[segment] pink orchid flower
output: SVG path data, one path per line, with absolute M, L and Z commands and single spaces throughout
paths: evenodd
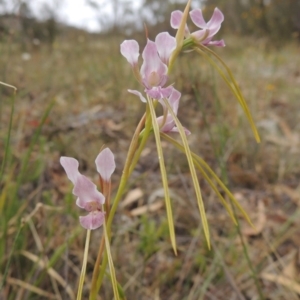
M 164 112 L 167 116 L 161 116 L 157 118 L 158 125 L 160 126 L 160 131 L 166 133 L 175 132 L 179 132 L 179 131 L 174 120 L 172 116 L 168 111 L 168 109 L 165 104 L 164 101 L 160 101 L 163 107 Z M 173 88 L 171 95 L 169 96 L 168 101 L 175 115 L 177 115 L 179 105 L 179 101 L 181 96 L 180 92 Z M 184 129 L 186 135 L 190 135 L 190 131 L 185 128 Z
M 89 179 L 78 171 L 79 164 L 77 160 L 71 157 L 61 157 L 60 162 L 64 169 L 68 177 L 74 186 L 72 193 L 77 196 L 76 205 L 90 213 L 88 215 L 79 217 L 80 224 L 86 229 L 90 229 L 91 230 L 99 228 L 103 223 L 105 218 L 105 214 L 102 210 L 102 206 L 105 202 L 105 198 L 102 193 L 98 191 L 96 185 Z M 101 178 L 106 181 L 109 181 L 111 176 L 115 169 L 115 163 L 113 154 L 109 148 L 104 148 L 106 149 L 102 150 L 95 160 L 96 166 Z
M 206 46 L 207 45 L 213 46 L 224 47 L 225 43 L 223 39 L 218 41 L 212 41 L 214 35 L 221 29 L 221 24 L 224 20 L 224 16 L 222 12 L 217 8 L 215 8 L 211 19 L 207 22 L 204 20 L 201 9 L 195 9 L 190 12 L 190 16 L 193 22 L 196 26 L 201 29 L 191 33 L 186 25 L 185 29 L 185 37 L 191 36 L 195 38 L 197 42 L 202 44 Z M 174 29 L 178 29 L 180 24 L 183 13 L 178 10 L 171 13 L 171 25 Z
M 176 47 L 176 39 L 166 32 L 158 34 L 154 42 L 148 39 L 147 43 L 142 54 L 143 61 L 140 71 L 138 68 L 139 46 L 136 40 L 126 40 L 120 45 L 121 54 L 125 57 L 132 67 L 134 73 L 137 78 L 145 87 L 145 91 L 151 98 L 160 99 L 169 97 L 173 89 L 171 86 L 164 88 L 164 86 L 168 79 L 168 69 L 169 59 L 173 51 Z M 135 90 L 127 90 L 130 92 L 140 97 L 141 101 L 146 102 L 146 100 L 140 92 Z

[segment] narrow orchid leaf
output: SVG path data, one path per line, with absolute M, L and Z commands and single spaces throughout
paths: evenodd
M 165 166 L 164 162 L 164 158 L 162 148 L 160 137 L 160 132 L 158 124 L 156 119 L 156 115 L 154 105 L 151 99 L 148 96 L 148 101 L 147 103 L 149 106 L 152 122 L 153 129 L 156 142 L 157 149 L 162 179 L 163 186 L 164 190 L 166 207 L 168 223 L 169 227 L 171 243 L 174 251 L 175 255 L 177 255 L 176 240 L 175 233 L 173 216 L 172 212 L 172 208 L 169 191 L 167 178 Z
M 247 104 L 242 94 L 232 73 L 229 68 L 225 63 L 215 52 L 208 48 L 202 45 L 201 44 L 201 49 L 197 48 L 195 48 L 196 52 L 197 52 L 205 57 L 209 62 L 218 72 L 227 84 L 236 97 L 244 111 L 252 129 L 254 135 L 257 142 L 260 143 L 260 138 L 256 127 L 249 109 Z M 229 81 L 227 77 L 224 73 L 214 61 L 206 52 L 206 51 L 213 55 L 222 65 L 225 69 L 231 81 Z
M 193 152 L 191 152 L 194 162 L 197 168 L 201 171 L 198 166 L 198 163 L 201 167 L 202 165 L 202 170 L 208 172 L 205 174 L 209 174 L 220 186 L 227 195 L 231 201 L 238 209 L 242 214 L 247 222 L 252 226 L 254 226 L 253 225 L 248 215 L 230 191 L 222 181 L 214 172 L 204 160 Z M 181 151 L 184 152 L 184 146 L 179 143 L 175 140 L 166 134 L 165 133 L 161 133 L 162 137 L 170 142 L 177 148 Z
M 77 295 L 77 300 L 81 300 L 82 298 L 82 292 L 85 278 L 87 261 L 89 248 L 90 238 L 91 234 L 91 230 L 87 230 L 87 233 L 85 247 L 84 252 L 83 263 L 80 277 L 79 281 L 79 285 Z
M 214 172 L 204 160 L 200 157 L 195 154 L 194 153 L 194 157 L 199 163 L 199 164 L 203 166 L 217 182 L 228 196 L 232 202 L 238 209 L 242 214 L 246 220 L 250 225 L 254 227 L 254 226 L 250 218 L 247 213 L 243 208 L 238 201 L 233 195 L 230 191 L 222 181 Z
M 184 151 L 186 155 L 188 162 L 191 174 L 194 187 L 196 195 L 198 205 L 201 217 L 204 233 L 208 246 L 209 249 L 210 247 L 210 242 L 209 229 L 207 220 L 203 201 L 197 176 L 193 160 L 184 129 L 174 112 L 171 106 L 167 100 L 168 99 L 164 99 L 164 102 L 175 122 L 182 140 L 184 148 Z
M 111 254 L 110 245 L 110 241 L 107 230 L 106 222 L 104 222 L 103 225 L 103 229 L 105 240 L 106 251 L 107 255 L 110 272 L 111 283 L 113 288 L 114 296 L 115 300 L 120 300 L 119 295 L 118 288 L 118 284 L 116 278 L 114 266 Z

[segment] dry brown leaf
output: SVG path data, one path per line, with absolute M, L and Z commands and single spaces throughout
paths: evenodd
M 57 299 L 56 295 L 48 292 L 44 290 L 30 284 L 18 279 L 10 277 L 9 276 L 6 280 L 8 284 L 15 285 L 19 286 L 24 289 L 32 292 L 42 297 L 44 297 L 47 299 Z
M 52 268 L 50 267 L 49 269 L 48 264 L 44 259 L 37 256 L 27 251 L 21 250 L 23 251 L 20 251 L 21 254 L 26 257 L 30 260 L 37 264 L 41 269 L 45 269 L 47 271 L 48 275 L 55 279 L 65 290 L 68 295 L 69 295 L 70 299 L 75 299 L 75 295 L 71 287 L 64 279 L 61 275 Z
M 278 184 L 274 187 L 274 191 L 277 195 L 286 194 L 287 194 L 295 204 L 300 205 L 300 195 L 298 191 L 289 187 L 285 185 L 282 185 Z
M 282 275 L 279 275 L 267 273 L 263 273 L 261 276 L 263 279 L 268 280 L 277 284 L 278 284 L 282 285 L 291 290 L 299 294 L 300 294 L 300 284 L 291 279 L 288 278 Z
M 124 128 L 124 124 L 122 123 L 118 123 L 120 124 L 115 123 L 112 119 L 108 119 L 105 123 L 105 126 L 109 129 L 113 131 L 119 131 Z
M 283 276 L 287 278 L 295 280 L 297 278 L 297 274 L 296 257 L 296 250 L 292 255 L 291 260 L 285 265 L 284 266 L 282 273 Z
M 243 231 L 244 235 L 249 236 L 253 236 L 257 235 L 261 233 L 265 225 L 267 220 L 266 215 L 265 209 L 265 205 L 263 201 L 259 201 L 258 204 L 257 219 L 254 223 L 255 228 L 249 227 L 244 229 Z
M 143 192 L 139 187 L 128 192 L 124 200 L 120 203 L 120 207 L 123 208 L 133 203 L 139 199 L 143 196 Z
M 163 201 L 160 201 L 147 205 L 142 206 L 132 210 L 130 213 L 133 216 L 137 216 L 142 215 L 148 212 L 153 212 L 158 210 L 162 208 L 164 205 Z

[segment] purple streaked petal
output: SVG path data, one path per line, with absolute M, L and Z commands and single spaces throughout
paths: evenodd
M 116 166 L 115 163 L 114 156 L 112 152 L 109 148 L 106 148 L 100 152 L 97 157 L 95 161 L 95 162 L 97 169 L 98 172 L 103 180 L 108 181 L 109 181 L 111 176 L 114 171 Z
M 171 131 L 175 125 L 175 123 L 171 115 L 169 114 L 168 114 L 165 120 L 165 122 L 163 125 L 162 123 L 164 119 L 163 115 L 157 118 L 157 122 L 160 127 L 160 131 L 166 133 Z
M 139 51 L 139 44 L 134 40 L 126 40 L 120 45 L 120 49 L 121 53 L 127 60 L 131 65 L 133 68 L 138 63 Z
M 166 87 L 168 88 L 163 88 L 159 86 L 158 87 L 154 87 L 150 89 L 145 89 L 145 91 L 151 98 L 159 100 L 164 98 L 168 98 L 169 97 L 171 92 L 172 92 L 173 87 L 172 86 Z
M 219 47 L 224 47 L 226 46 L 224 40 L 222 39 L 223 40 L 215 41 L 210 41 L 207 45 Z
M 179 28 L 180 24 L 183 14 L 183 12 L 178 10 L 171 12 L 171 18 L 170 23 L 172 28 L 177 29 Z
M 222 12 L 217 8 L 216 9 L 215 7 L 214 12 L 210 20 L 207 24 L 208 28 L 214 28 L 220 26 L 221 24 L 224 20 L 224 16 Z
M 163 98 L 168 99 L 168 101 L 170 104 L 175 114 L 177 115 L 178 108 L 179 104 L 179 100 L 181 96 L 181 93 L 174 88 L 172 87 L 174 86 L 169 86 L 168 89 L 168 95 L 165 96 L 159 101 L 163 107 L 164 111 L 167 110 L 168 110 L 164 102 Z
M 170 54 L 175 50 L 176 46 L 176 41 L 175 37 L 173 37 L 167 32 L 161 32 L 163 33 L 159 33 L 156 37 L 155 42 L 160 58 L 164 64 L 168 65 Z
M 196 40 L 201 42 L 209 36 L 209 30 L 205 29 L 200 29 L 202 30 L 198 30 L 194 32 L 191 34 Z
M 179 131 L 177 127 L 173 127 L 169 132 L 179 133 Z M 189 130 L 184 127 L 183 128 L 183 129 L 186 135 L 190 135 L 191 133 Z
M 60 162 L 66 173 L 70 181 L 75 185 L 76 180 L 77 178 L 80 174 L 78 170 L 79 164 L 77 160 L 71 157 L 66 157 L 62 156 L 60 159 Z
M 96 202 L 94 203 L 100 205 L 105 202 L 105 198 L 97 189 L 96 185 L 89 179 L 85 176 L 80 174 L 77 178 L 73 189 L 73 194 L 77 196 L 78 198 L 76 202 L 77 205 L 82 208 L 85 209 L 87 203 L 92 202 Z
M 189 13 L 191 18 L 191 19 L 196 26 L 200 28 L 206 28 L 207 26 L 207 24 L 204 19 L 202 14 L 202 10 L 200 9 L 194 9 Z
M 173 90 L 168 100 L 175 114 L 176 116 L 177 114 L 179 105 L 179 101 L 181 96 L 181 93 L 177 90 L 173 88 Z
M 175 29 L 178 29 L 179 27 L 183 16 L 183 12 L 178 10 L 171 12 L 171 27 Z M 185 36 L 187 37 L 190 33 L 187 25 L 185 23 Z
M 86 229 L 94 230 L 95 229 L 99 228 L 103 223 L 105 219 L 105 214 L 101 211 L 94 211 L 85 216 L 80 216 L 79 219 L 81 225 Z
M 148 40 L 148 41 L 144 49 L 142 56 L 144 60 L 140 71 L 142 78 L 143 82 L 148 84 L 150 86 L 156 86 L 160 85 L 163 76 L 166 76 L 167 72 L 167 67 L 161 60 L 158 54 L 156 44 L 152 41 Z
M 146 103 L 147 101 L 145 97 L 138 91 L 136 90 L 132 90 L 128 89 L 128 93 L 129 92 L 139 97 L 142 102 Z

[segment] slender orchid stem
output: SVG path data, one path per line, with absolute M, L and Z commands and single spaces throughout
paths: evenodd
M 138 146 L 139 140 L 139 136 L 145 123 L 146 118 L 146 114 L 144 114 L 139 123 L 136 129 L 131 142 L 128 152 L 123 171 L 119 187 L 112 206 L 110 212 L 107 212 L 107 229 L 109 240 L 111 237 L 111 227 L 112 221 L 119 203 L 123 194 L 129 177 L 131 173 L 130 168 Z M 106 251 L 102 263 L 100 273 L 99 272 L 100 264 L 103 253 L 104 247 L 104 237 L 102 237 L 94 270 L 93 274 L 91 290 L 90 295 L 90 300 L 95 300 L 98 292 L 101 286 L 103 278 L 107 264 L 107 258 Z M 147 140 L 150 130 L 145 132 L 144 139 Z

